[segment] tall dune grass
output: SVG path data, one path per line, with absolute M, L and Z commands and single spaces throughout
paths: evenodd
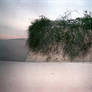
M 87 54 L 89 49 L 91 48 L 92 42 L 92 17 L 88 14 L 84 14 L 84 17 L 73 19 L 64 19 L 54 20 L 54 21 L 49 19 L 45 17 L 40 17 L 42 18 L 37 19 L 29 26 L 28 33 L 29 34 L 28 39 L 28 45 L 30 50 L 35 53 L 41 53 L 43 55 L 57 54 L 61 52 L 62 50 L 63 52 L 63 56 L 67 56 L 71 59 L 73 59 L 78 56 L 82 55 L 83 56 Z

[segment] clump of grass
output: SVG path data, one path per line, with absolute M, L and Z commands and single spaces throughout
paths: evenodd
M 44 55 L 55 54 L 60 53 L 62 49 L 64 56 L 68 56 L 70 59 L 74 59 L 76 57 L 80 55 L 84 55 L 87 54 L 88 51 L 92 44 L 92 17 L 86 12 L 84 17 L 73 19 L 61 19 L 53 21 L 45 17 L 42 17 L 36 20 L 32 23 L 33 24 L 29 26 L 28 33 L 29 34 L 28 41 L 28 45 L 31 51 L 36 53 L 40 53 Z
M 57 26 L 56 27 L 54 21 L 52 21 L 45 17 L 41 17 L 41 18 L 34 21 L 31 26 L 30 25 L 28 31 L 29 33 L 28 44 L 31 51 L 38 53 L 39 53 L 39 52 L 43 54 L 47 54 L 57 52 L 57 49 L 58 43 L 60 40 L 60 32 L 61 32 Z

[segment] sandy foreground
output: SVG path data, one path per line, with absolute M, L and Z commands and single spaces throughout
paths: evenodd
M 37 63 L 19 62 L 0 62 L 0 92 L 92 92 L 92 64 L 90 63 Z

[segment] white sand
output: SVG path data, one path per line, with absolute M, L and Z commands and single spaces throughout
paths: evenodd
M 92 64 L 90 63 L 30 63 L 26 62 L 22 63 L 14 62 L 8 63 L 10 62 L 1 62 L 0 65 L 0 92 L 92 92 Z
M 67 57 L 63 57 L 63 54 L 61 53 L 62 54 L 52 55 L 51 58 L 46 57 L 48 56 L 43 56 L 39 54 L 33 54 L 31 51 L 27 56 L 26 61 L 31 62 L 47 62 L 47 58 L 48 58 L 48 62 L 66 62 L 64 61 L 68 62 L 71 61 L 71 60 Z M 79 61 L 86 62 L 92 61 L 92 48 L 90 49 L 89 50 L 88 54 L 83 57 L 83 56 L 76 57 L 74 60 L 72 60 L 72 62 L 77 62 L 75 61 L 81 62 Z

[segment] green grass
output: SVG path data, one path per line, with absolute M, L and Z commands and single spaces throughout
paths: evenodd
M 84 17 L 73 19 L 62 19 L 56 20 L 54 21 L 49 19 L 45 17 L 42 17 L 36 20 L 29 26 L 28 33 L 29 34 L 28 39 L 28 45 L 30 50 L 35 53 L 41 53 L 42 55 L 57 54 L 61 52 L 62 50 L 64 56 L 68 56 L 71 60 L 77 57 L 78 56 L 82 55 L 83 56 L 87 54 L 89 49 L 91 48 L 92 42 L 92 18 L 91 16 L 86 14 Z

